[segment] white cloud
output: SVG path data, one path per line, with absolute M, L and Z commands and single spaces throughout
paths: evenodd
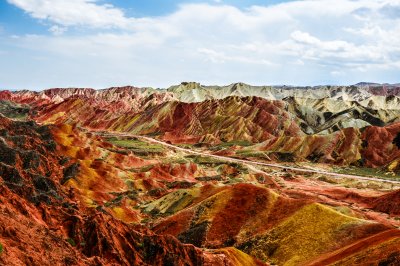
M 49 28 L 49 32 L 50 32 L 54 35 L 58 36 L 63 34 L 63 33 L 67 31 L 67 28 L 65 27 L 61 27 L 57 25 L 54 25 Z
M 305 32 L 296 31 L 291 34 L 292 39 L 298 44 L 298 46 L 294 45 L 292 49 L 296 50 L 298 54 L 305 58 L 317 60 L 326 60 L 327 63 L 340 61 L 344 64 L 365 64 L 386 63 L 386 57 L 388 56 L 379 46 L 371 45 L 358 45 L 345 41 L 338 40 L 330 41 L 323 41 Z
M 98 28 L 109 27 L 126 27 L 129 23 L 129 19 L 125 17 L 123 11 L 109 4 L 97 4 L 95 0 L 51 0 L 53 1 L 45 0 L 6 0 L 10 3 L 20 8 L 35 18 L 45 20 L 65 26 L 86 26 Z
M 341 71 L 335 70 L 333 71 L 332 71 L 329 73 L 333 76 L 340 76 L 345 74 Z
M 296 31 L 291 34 L 292 39 L 300 43 L 302 43 L 312 45 L 317 45 L 321 44 L 321 41 L 317 38 L 313 36 L 312 37 L 309 33 L 298 31 Z
M 231 55 L 227 55 L 223 52 L 219 52 L 211 49 L 203 48 L 198 48 L 197 52 L 204 55 L 205 57 L 205 61 L 215 63 L 223 63 L 231 61 L 232 62 L 251 64 L 268 65 L 272 65 L 274 64 L 265 59 L 259 58 L 253 58 L 249 56 Z
M 59 25 L 51 30 L 56 36 L 21 36 L 13 45 L 17 51 L 21 51 L 62 63 L 55 65 L 44 60 L 31 62 L 37 71 L 23 73 L 39 83 L 51 86 L 93 86 L 102 87 L 127 84 L 165 86 L 184 80 L 194 80 L 210 84 L 223 84 L 241 81 L 256 84 L 284 84 L 356 83 L 361 80 L 396 81 L 400 65 L 400 20 L 394 17 L 380 16 L 383 8 L 400 6 L 400 0 L 312 0 L 296 1 L 263 7 L 257 6 L 241 9 L 224 4 L 182 4 L 178 10 L 168 15 L 157 17 L 134 18 L 126 17 L 120 9 L 93 1 L 53 1 L 25 0 L 9 0 L 33 16 Z M 16 62 L 14 70 L 0 64 L 0 81 L 12 84 L 12 75 L 6 75 L 10 71 L 20 71 Z M 86 26 L 96 30 L 87 35 L 71 34 L 74 29 L 64 30 L 67 26 Z M 72 5 L 82 11 L 71 15 Z M 70 9 L 60 8 L 65 5 L 70 5 Z M 108 30 L 116 26 L 118 31 Z M 396 9 L 384 12 L 395 13 Z M 24 57 L 25 62 L 30 58 Z

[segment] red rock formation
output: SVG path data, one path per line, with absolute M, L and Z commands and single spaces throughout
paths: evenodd
M 387 96 L 394 95 L 399 96 L 400 94 L 400 86 L 386 85 L 382 85 L 380 86 L 369 86 L 368 89 L 369 92 L 374 95 Z
M 233 248 L 225 250 L 204 251 L 191 245 L 184 245 L 172 236 L 159 236 L 144 228 L 127 224 L 109 214 L 107 209 L 88 207 L 81 201 L 80 191 L 61 184 L 78 175 L 81 170 L 70 158 L 59 155 L 60 149 L 47 126 L 39 126 L 32 122 L 16 122 L 0 116 L 0 242 L 2 249 L 0 256 L 0 264 L 5 265 L 158 265 L 168 263 L 172 265 L 237 265 L 238 261 L 245 265 L 263 265 L 262 263 Z M 92 153 L 79 155 L 87 159 Z
M 375 210 L 386 213 L 394 215 L 400 215 L 400 190 L 396 190 L 396 191 L 391 192 L 376 198 L 370 201 L 370 206 Z
M 363 133 L 361 137 L 363 141 L 363 146 L 365 147 L 362 151 L 363 158 L 365 158 L 365 165 L 371 167 L 379 167 L 386 166 L 391 163 L 400 159 L 400 150 L 398 146 L 400 143 L 396 144 L 394 140 L 400 132 L 400 123 L 395 123 L 385 127 L 368 127 Z M 397 168 L 397 162 L 392 167 L 393 169 Z
M 4 90 L 6 91 L 0 91 L 0 99 L 3 100 L 10 100 L 12 97 L 12 93 L 10 91 Z

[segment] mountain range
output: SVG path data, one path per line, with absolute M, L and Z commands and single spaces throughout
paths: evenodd
M 289 86 L 252 86 L 238 82 L 227 86 L 206 86 L 193 82 L 183 82 L 165 89 L 139 88 L 130 86 L 96 90 L 88 88 L 58 88 L 41 91 L 0 91 L 0 263 L 6 265 L 397 265 L 400 260 L 400 177 L 400 84 L 361 83 L 350 86 L 293 87 Z

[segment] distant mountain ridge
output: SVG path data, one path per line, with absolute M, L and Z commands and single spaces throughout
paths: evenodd
M 400 83 L 392 84 L 384 83 L 362 82 L 352 85 L 342 86 L 344 85 L 329 85 L 307 86 L 279 85 L 271 85 L 255 86 L 240 82 L 222 86 L 212 85 L 203 85 L 197 82 L 181 82 L 180 84 L 171 86 L 167 88 L 137 87 L 133 86 L 128 86 L 112 87 L 103 89 L 83 88 L 74 87 L 66 88 L 52 88 L 39 91 L 20 90 L 16 91 L 10 91 L 6 90 L 0 91 L 0 95 L 10 93 L 44 95 L 50 97 L 58 95 L 64 98 L 74 95 L 99 96 L 114 93 L 119 94 L 142 93 L 146 94 L 161 93 L 171 93 L 180 100 L 194 101 L 194 99 L 186 98 L 184 94 L 194 90 L 209 92 L 203 96 L 215 97 L 213 90 L 221 95 L 217 97 L 225 97 L 234 95 L 236 92 L 240 96 L 268 96 L 269 91 L 275 98 L 273 99 L 279 99 L 278 94 L 284 92 L 285 96 L 290 96 L 299 90 L 303 92 L 311 91 L 315 92 L 310 96 L 319 97 L 335 96 L 336 95 L 327 93 L 327 91 L 332 91 L 332 93 L 342 90 L 348 92 L 352 95 L 360 94 L 362 90 L 366 89 L 367 95 L 382 95 L 375 92 L 380 89 L 384 91 L 388 91 L 390 95 L 400 95 L 399 91 Z M 257 95 L 261 93 L 265 95 Z
M 381 126 L 397 121 L 400 116 L 400 86 L 390 85 L 379 85 L 375 83 L 362 82 L 351 86 L 326 86 L 304 87 L 268 86 L 253 86 L 243 83 L 236 83 L 225 86 L 205 86 L 195 82 L 184 82 L 166 89 L 139 88 L 130 86 L 122 87 L 115 87 L 99 90 L 84 88 L 58 88 L 46 90 L 40 92 L 26 91 L 11 92 L 7 91 L 0 92 L 0 99 L 12 101 L 35 106 L 35 111 L 48 117 L 56 110 L 69 110 L 72 105 L 70 120 L 76 110 L 81 110 L 79 114 L 96 121 L 102 116 L 107 116 L 107 121 L 120 115 L 126 116 L 133 116 L 149 108 L 168 102 L 178 101 L 184 103 L 199 103 L 210 100 L 222 100 L 231 97 L 258 97 L 270 101 L 278 100 L 284 102 L 284 109 L 293 115 L 291 119 L 298 118 L 299 124 L 305 134 L 328 133 L 344 128 L 354 126 L 358 128 L 370 125 Z
M 242 83 L 237 83 L 226 86 L 206 86 L 193 82 L 184 82 L 164 90 L 130 87 L 117 87 L 101 90 L 72 88 L 68 89 L 52 89 L 39 92 L 26 91 L 10 92 L 6 91 L 0 92 L 0 100 L 10 101 L 20 104 L 20 109 L 26 105 L 31 107 L 30 117 L 43 124 L 73 124 L 94 130 L 108 130 L 126 132 L 142 135 L 151 135 L 172 143 L 200 143 L 211 145 L 225 142 L 246 141 L 258 145 L 253 149 L 273 153 L 278 160 L 283 152 L 301 160 L 307 160 L 345 164 L 355 164 L 360 161 L 363 165 L 379 166 L 392 165 L 390 169 L 400 169 L 400 161 L 397 149 L 392 143 L 400 132 L 400 87 L 376 86 L 354 86 L 285 87 L 253 86 Z M 385 134 L 385 140 L 378 145 L 379 136 L 371 143 L 363 132 L 369 128 L 371 135 Z M 372 154 L 369 160 L 361 160 L 368 154 Z M 286 143 L 292 143 L 291 148 L 287 147 Z

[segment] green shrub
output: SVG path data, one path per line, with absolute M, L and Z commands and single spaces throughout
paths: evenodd
M 66 240 L 71 246 L 75 247 L 76 245 L 75 241 L 71 238 L 69 238 Z

